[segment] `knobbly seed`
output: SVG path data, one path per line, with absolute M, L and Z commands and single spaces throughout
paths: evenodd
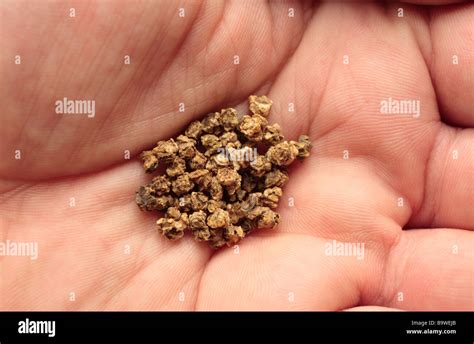
M 273 165 L 280 166 L 287 166 L 291 164 L 295 160 L 298 155 L 299 151 L 297 147 L 293 143 L 286 141 L 282 142 L 269 148 L 265 156 Z
M 279 200 L 282 196 L 282 189 L 279 187 L 272 187 L 274 188 L 269 188 L 264 190 L 263 195 L 261 202 L 262 205 L 267 206 L 272 209 L 275 209 L 278 205 Z
M 187 194 L 175 199 L 175 206 L 177 206 L 178 207 L 180 211 L 187 212 L 192 210 L 192 202 L 191 195 L 189 194 Z
M 263 137 L 263 141 L 268 145 L 275 145 L 279 143 L 283 140 L 283 137 L 281 128 L 279 124 L 276 123 L 271 125 L 267 125 L 264 131 Z
M 206 133 L 213 134 L 220 134 L 222 131 L 220 124 L 221 124 L 221 114 L 218 112 L 214 112 L 216 113 L 211 113 L 206 116 L 202 121 L 202 128 Z
M 173 139 L 158 142 L 152 150 L 144 151 L 140 154 L 145 172 L 152 173 L 160 166 L 164 166 L 165 174 L 154 177 L 150 184 L 140 187 L 136 194 L 136 202 L 142 211 L 164 211 L 164 216 L 157 221 L 158 232 L 171 241 L 182 238 L 186 230 L 190 231 L 196 241 L 205 241 L 214 249 L 226 246 L 233 246 L 256 229 L 273 228 L 280 222 L 280 216 L 275 211 L 283 194 L 282 187 L 289 179 L 286 167 L 297 159 L 301 160 L 308 157 L 312 146 L 308 136 L 302 134 L 297 141 L 285 140 L 279 124 L 267 124 L 272 102 L 265 96 L 249 96 L 249 115 L 244 115 L 240 121 L 237 111 L 232 108 L 226 108 L 209 114 L 202 120 L 193 121 L 182 134 Z M 257 145 L 260 152 L 262 145 L 262 154 L 257 152 Z
M 172 191 L 178 196 L 184 195 L 192 190 L 194 186 L 194 183 L 189 179 L 189 175 L 187 174 L 182 174 L 184 175 L 179 175 L 172 183 Z
M 191 170 L 202 169 L 204 169 L 206 165 L 207 161 L 207 159 L 205 155 L 198 151 L 197 151 L 195 155 L 191 160 L 189 163 L 189 166 Z
M 251 170 L 250 171 L 253 176 L 257 177 L 261 177 L 271 170 L 272 166 L 272 165 L 265 156 L 261 155 L 259 155 L 255 160 L 250 163 L 250 166 Z
M 208 202 L 208 196 L 201 192 L 192 192 L 191 195 L 191 206 L 193 210 L 201 210 L 205 208 Z
M 184 234 L 186 227 L 186 223 L 181 220 L 175 220 L 171 218 L 167 218 L 163 217 L 158 220 L 157 223 L 158 231 L 162 233 L 164 236 L 170 240 L 176 240 L 181 238 Z
M 180 135 L 179 137 L 178 135 L 176 142 L 177 142 L 179 155 L 182 158 L 186 160 L 192 159 L 195 156 L 196 150 L 195 148 L 196 142 L 195 140 L 184 135 Z
M 157 201 L 156 197 L 154 195 L 154 189 L 148 186 L 141 186 L 136 195 L 136 202 L 139 207 L 144 210 L 152 210 L 156 209 Z
M 265 96 L 259 96 L 251 95 L 248 100 L 249 102 L 249 110 L 255 115 L 261 115 L 267 117 L 269 114 L 271 107 L 273 103 L 270 99 Z
M 242 228 L 241 226 L 230 225 L 224 229 L 224 237 L 226 241 L 229 245 L 233 245 L 237 243 L 242 239 L 245 237 L 245 233 Z
M 282 187 L 287 181 L 289 177 L 288 178 L 288 174 L 285 170 L 277 169 L 279 168 L 274 168 L 273 170 L 268 173 L 264 176 L 264 187 L 266 188 L 270 188 L 275 186 Z
M 222 201 L 218 200 L 210 199 L 208 203 L 206 208 L 208 213 L 210 214 L 215 212 L 218 209 L 220 209 L 224 207 L 224 203 Z
M 152 179 L 152 182 L 150 186 L 154 191 L 156 195 L 161 196 L 159 195 L 164 195 L 169 193 L 171 185 L 171 183 L 167 176 L 163 175 L 161 175 Z
M 181 216 L 181 212 L 175 207 L 169 207 L 166 213 L 167 217 L 177 220 L 179 220 Z
M 242 121 L 240 124 L 240 132 L 249 140 L 253 142 L 258 142 L 263 139 L 264 129 L 267 123 L 268 123 L 265 118 L 259 115 L 254 115 L 252 116 L 244 115 Z
M 166 170 L 166 174 L 170 177 L 176 177 L 184 174 L 186 170 L 186 164 L 185 160 L 179 157 L 176 158 L 176 159 L 172 161 L 170 165 Z
M 307 135 L 301 135 L 299 138 L 298 142 L 292 141 L 291 141 L 295 146 L 298 150 L 297 159 L 302 159 L 306 158 L 310 155 L 310 151 L 312 147 L 312 145 Z
M 222 109 L 221 112 L 221 119 L 222 127 L 223 127 L 225 131 L 230 131 L 234 129 L 239 123 L 237 112 L 236 110 L 232 108 L 227 108 L 229 109 Z
M 158 142 L 156 147 L 152 150 L 159 162 L 160 163 L 169 163 L 173 161 L 176 157 L 176 153 L 178 152 L 178 146 L 174 140 L 170 139 L 171 140 L 164 141 L 160 141 Z
M 140 155 L 141 159 L 143 160 L 143 164 L 144 168 L 147 173 L 152 173 L 157 168 L 159 163 L 157 158 L 153 151 L 143 151 Z
M 200 136 L 203 129 L 203 123 L 202 125 L 201 121 L 193 121 L 188 127 L 185 132 L 185 136 L 190 137 L 188 138 L 198 139 Z
M 211 229 L 210 232 L 211 236 L 210 234 L 209 244 L 212 248 L 217 249 L 222 247 L 227 244 L 228 246 L 232 246 L 225 240 L 224 235 L 223 229 L 219 228 L 217 229 Z
M 209 188 L 209 193 L 212 199 L 216 200 L 220 200 L 223 198 L 224 194 L 223 188 L 216 177 L 211 178 L 211 182 Z
M 207 222 L 206 223 L 207 217 L 207 213 L 202 210 L 198 210 L 200 211 L 193 212 L 189 217 L 189 223 L 190 229 L 194 231 L 198 231 L 208 229 Z
M 209 227 L 214 229 L 219 228 L 224 228 L 230 225 L 230 218 L 229 213 L 225 210 L 219 208 L 214 212 L 208 216 L 207 220 L 207 224 Z
M 206 152 L 203 154 L 207 157 L 209 157 L 216 153 L 222 146 L 222 143 L 218 136 L 211 134 L 207 134 L 201 137 L 201 142 L 205 149 L 206 147 Z

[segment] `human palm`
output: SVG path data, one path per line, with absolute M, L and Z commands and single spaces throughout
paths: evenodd
M 156 1 L 131 3 L 125 1 L 75 4 L 76 17 L 70 18 L 69 3 L 1 3 L 2 79 L 0 92 L 3 109 L 0 174 L 1 240 L 38 242 L 38 258 L 0 256 L 0 309 L 32 310 L 121 309 L 134 310 L 249 309 L 338 310 L 367 305 L 409 309 L 473 309 L 472 260 L 474 218 L 473 167 L 473 124 L 473 5 L 421 7 L 404 4 L 359 4 L 276 2 L 193 2 L 182 4 Z M 274 102 L 269 121 L 280 123 L 289 139 L 308 133 L 313 143 L 312 156 L 293 168 L 278 209 L 282 220 L 278 228 L 254 232 L 236 247 L 215 251 L 187 236 L 176 243 L 165 240 L 155 229 L 156 214 L 142 213 L 134 203 L 134 192 L 149 179 L 134 156 L 159 140 L 176 135 L 192 120 L 214 110 L 233 105 L 242 108 L 249 94 L 267 94 Z M 55 114 L 54 101 L 65 98 L 96 100 L 96 117 Z M 380 113 L 380 102 L 387 98 L 420 100 L 421 116 Z M 327 255 L 326 247 L 333 242 L 365 244 L 364 258 Z M 21 55 L 21 64 L 15 65 L 13 56 Z M 398 17 L 397 8 L 404 8 L 404 17 Z M 179 17 L 179 7 L 185 7 L 184 17 Z M 459 57 L 459 64 L 453 64 L 453 54 Z M 289 7 L 294 9 L 294 17 L 288 16 Z M 130 64 L 123 63 L 126 55 L 130 56 Z M 14 159 L 18 149 L 22 159 Z

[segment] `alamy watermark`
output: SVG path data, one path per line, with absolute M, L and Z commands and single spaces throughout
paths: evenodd
M 245 147 L 240 149 L 236 149 L 231 147 L 227 148 L 228 147 L 224 148 L 218 148 L 218 153 L 220 154 L 220 158 L 224 158 L 228 161 L 247 161 L 254 162 L 258 155 L 257 148 L 253 147 L 255 148 Z
M 30 257 L 31 260 L 36 260 L 38 257 L 38 242 L 28 242 L 12 241 L 8 240 L 4 242 L 0 242 L 0 256 L 21 256 Z
M 26 319 L 18 323 L 18 334 L 46 334 L 50 337 L 55 337 L 55 321 L 37 321 L 26 318 Z
M 57 100 L 55 103 L 55 110 L 56 114 L 86 114 L 88 118 L 94 118 L 96 113 L 95 110 L 95 100 L 71 100 L 65 97 L 61 100 Z
M 331 240 L 333 241 L 325 243 L 325 256 L 354 256 L 358 260 L 364 259 L 365 247 L 365 243 L 355 242 L 339 242 L 335 240 Z
M 413 116 L 411 117 L 418 118 L 421 113 L 420 104 L 420 100 L 411 99 L 407 99 L 401 100 L 394 99 L 390 98 L 382 100 L 380 103 L 380 113 L 385 114 L 409 114 Z

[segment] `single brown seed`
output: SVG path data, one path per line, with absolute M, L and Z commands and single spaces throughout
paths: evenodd
M 241 226 L 230 225 L 224 229 L 224 237 L 228 246 L 234 245 L 238 243 L 239 241 L 245 237 L 245 233 Z
M 154 153 L 153 151 L 143 151 L 140 155 L 140 157 L 143 161 L 143 166 L 146 172 L 148 173 L 152 173 L 158 167 L 159 163 L 158 159 Z
M 188 138 L 198 139 L 200 136 L 203 129 L 203 123 L 202 125 L 201 121 L 193 121 L 188 127 L 185 132 L 185 136 L 190 137 Z
M 249 140 L 255 142 L 262 141 L 265 127 L 268 123 L 266 119 L 263 116 L 257 115 L 250 116 L 246 115 L 243 118 L 239 128 L 241 133 Z
M 154 154 L 158 160 L 160 164 L 163 163 L 171 163 L 175 158 L 178 151 L 178 146 L 174 140 L 170 139 L 166 141 L 160 141 L 158 142 L 156 147 L 152 150 Z
M 184 221 L 180 220 L 175 220 L 171 218 L 160 218 L 157 222 L 157 227 L 159 232 L 163 235 L 170 240 L 176 240 L 182 238 L 187 225 Z
M 297 156 L 299 152 L 297 147 L 292 143 L 287 141 L 282 142 L 269 148 L 266 154 L 266 158 L 273 164 L 279 166 L 287 166 L 291 164 Z
M 273 103 L 270 99 L 265 96 L 258 96 L 252 95 L 248 97 L 249 104 L 249 108 L 252 113 L 255 114 L 261 115 L 267 117 L 269 114 L 271 107 Z
M 235 109 L 231 108 L 226 108 L 228 109 L 222 109 L 221 112 L 221 120 L 224 130 L 229 131 L 235 129 L 239 122 L 237 112 Z
M 179 175 L 172 183 L 172 190 L 177 196 L 183 195 L 189 192 L 193 189 L 194 185 L 194 183 L 189 179 L 189 175 L 187 174 L 182 174 L 184 175 Z
M 186 172 L 186 164 L 185 160 L 179 157 L 178 157 L 172 161 L 170 165 L 166 170 L 166 174 L 170 177 L 176 177 L 182 175 Z
M 210 215 L 207 219 L 207 225 L 211 228 L 215 229 L 216 228 L 222 228 L 226 227 L 230 225 L 230 217 L 228 212 L 222 209 L 218 209 Z
M 269 188 L 264 190 L 263 195 L 261 200 L 261 204 L 268 207 L 272 209 L 275 209 L 278 205 L 279 200 L 282 196 L 283 195 L 282 190 L 280 187 L 272 187 L 274 188 Z

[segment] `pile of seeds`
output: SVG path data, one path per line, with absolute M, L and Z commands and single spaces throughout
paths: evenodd
M 136 202 L 142 210 L 153 211 L 162 211 L 166 214 L 156 222 L 158 229 L 167 239 L 174 240 L 183 237 L 185 230 L 189 229 L 197 241 L 207 241 L 212 248 L 219 248 L 225 245 L 231 246 L 235 244 L 255 229 L 275 227 L 279 222 L 279 214 L 274 211 L 282 195 L 282 188 L 288 179 L 287 166 L 297 159 L 308 158 L 311 145 L 308 136 L 301 135 L 297 142 L 284 140 L 280 125 L 276 124 L 269 125 L 267 119 L 273 102 L 265 96 L 249 96 L 250 115 L 245 115 L 239 119 L 236 109 L 229 108 L 207 115 L 203 120 L 191 122 L 184 134 L 176 138 L 158 142 L 152 150 L 140 153 L 146 173 L 152 173 L 160 166 L 164 166 L 165 174 L 154 177 L 149 185 L 141 186 L 136 195 Z

